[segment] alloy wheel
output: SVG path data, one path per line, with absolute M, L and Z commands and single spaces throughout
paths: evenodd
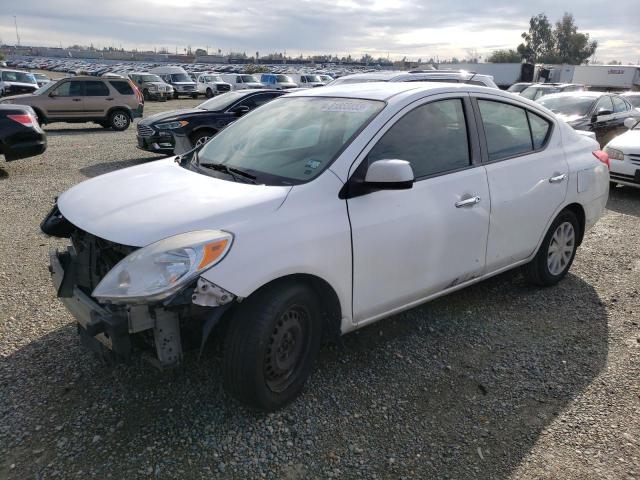
M 570 262 L 575 248 L 575 231 L 573 225 L 569 222 L 563 222 L 558 226 L 553 235 L 549 244 L 547 255 L 547 266 L 550 274 L 557 276 L 561 274 Z

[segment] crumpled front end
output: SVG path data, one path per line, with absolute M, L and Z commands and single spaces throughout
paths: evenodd
M 41 227 L 44 232 L 53 236 L 70 238 L 72 244 L 64 250 L 54 250 L 50 252 L 50 270 L 57 295 L 77 321 L 78 331 L 82 344 L 112 362 L 127 362 L 136 356 L 142 356 L 160 368 L 177 366 L 182 360 L 184 351 L 203 346 L 206 339 L 223 315 L 232 305 L 235 297 L 228 292 L 200 278 L 166 300 L 146 303 L 126 304 L 101 303 L 92 294 L 98 284 L 113 267 L 138 248 L 119 244 L 102 239 L 76 228 L 65 219 L 55 207 L 43 222 Z

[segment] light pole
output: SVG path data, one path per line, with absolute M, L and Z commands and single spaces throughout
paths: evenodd
M 20 46 L 20 39 L 18 31 L 17 20 L 17 18 L 14 14 L 13 19 L 14 17 L 14 23 L 16 32 L 17 42 L 17 46 Z

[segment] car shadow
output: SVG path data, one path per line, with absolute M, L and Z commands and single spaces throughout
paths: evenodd
M 611 186 L 609 194 L 609 198 L 607 204 L 607 209 L 620 213 L 633 216 L 640 217 L 640 188 L 636 188 L 627 186 L 619 186 L 615 187 Z
M 145 156 L 147 157 L 142 157 L 117 161 L 105 163 L 93 164 L 79 169 L 79 172 L 86 177 L 90 178 L 117 170 L 165 158 L 167 156 Z
M 507 273 L 344 336 L 344 347 L 324 346 L 316 369 L 302 396 L 283 410 L 269 415 L 250 411 L 229 398 L 222 388 L 221 361 L 215 349 L 208 349 L 200 361 L 194 354 L 187 355 L 181 372 L 160 372 L 141 361 L 128 366 L 107 367 L 80 346 L 72 322 L 9 354 L 0 367 L 3 410 L 6 420 L 0 434 L 6 436 L 7 464 L 16 463 L 16 479 L 44 475 L 55 457 L 55 469 L 91 467 L 100 478 L 115 470 L 127 478 L 168 451 L 183 463 L 177 467 L 199 469 L 253 458 L 281 478 L 325 477 L 336 468 L 349 475 L 356 470 L 364 476 L 431 478 L 508 478 L 550 423 L 600 374 L 608 354 L 608 316 L 594 288 L 573 274 L 551 289 L 533 289 L 516 273 Z M 181 476 L 169 467 L 159 478 Z M 55 454 L 67 445 L 65 457 Z M 34 462 L 34 451 L 42 452 Z
M 67 136 L 81 134 L 85 133 L 88 134 L 116 134 L 122 132 L 117 132 L 113 130 L 104 128 L 100 126 L 92 126 L 81 128 L 53 128 L 45 126 L 44 130 L 47 135 L 52 137 L 59 136 Z

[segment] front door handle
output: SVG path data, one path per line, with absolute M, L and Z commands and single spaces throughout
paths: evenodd
M 460 208 L 472 206 L 480 202 L 481 201 L 480 197 L 476 196 L 468 198 L 459 201 L 455 203 L 456 208 Z
M 112 101 L 115 99 L 111 97 L 108 98 L 105 98 L 106 101 Z
M 72 101 L 77 102 L 79 102 L 83 100 L 79 98 L 75 98 L 73 99 L 72 100 Z
M 562 174 L 554 176 L 550 178 L 549 179 L 549 183 L 560 183 L 564 181 L 566 179 L 567 175 L 565 174 Z

